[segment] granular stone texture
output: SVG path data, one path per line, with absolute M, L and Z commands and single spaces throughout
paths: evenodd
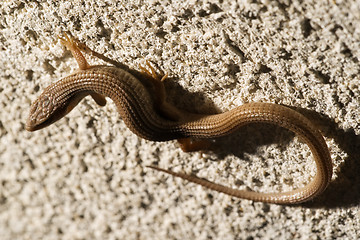
M 203 1 L 3 1 L 0 5 L 0 237 L 4 240 L 17 239 L 307 239 L 357 239 L 360 235 L 360 63 L 360 1 L 309 1 L 243 1 L 225 0 Z M 293 107 L 311 119 L 323 133 L 330 150 L 334 166 L 334 174 L 331 184 L 324 194 L 308 203 L 292 206 L 282 206 L 237 199 L 155 171 L 145 167 L 152 164 L 197 175 L 236 188 L 247 188 L 262 192 L 285 191 L 303 186 L 310 181 L 316 171 L 310 150 L 298 137 L 282 129 L 260 124 L 252 125 L 241 129 L 234 135 L 218 140 L 219 148 L 211 152 L 182 153 L 175 141 L 157 143 L 140 139 L 125 126 L 111 100 L 101 109 L 91 98 L 86 98 L 68 115 L 51 126 L 36 132 L 26 132 L 25 125 L 31 104 L 49 84 L 77 70 L 77 63 L 57 39 L 65 32 L 70 33 L 96 51 L 136 69 L 148 60 L 161 72 L 169 74 L 166 84 L 169 101 L 178 107 L 192 112 L 213 113 L 228 110 L 247 102 L 270 102 Z M 86 56 L 92 64 L 105 64 L 101 60 Z

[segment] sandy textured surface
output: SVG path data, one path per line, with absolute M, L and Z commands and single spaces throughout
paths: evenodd
M 28 3 L 5 1 L 0 4 L 0 235 L 1 239 L 248 239 L 355 239 L 360 236 L 360 107 L 360 1 L 187 1 L 72 1 L 78 3 L 46 1 Z M 215 153 L 182 153 L 176 142 L 155 143 L 138 138 L 124 124 L 111 101 L 103 108 L 98 107 L 91 98 L 87 98 L 65 118 L 48 128 L 32 133 L 26 132 L 24 128 L 30 105 L 46 86 L 77 69 L 77 63 L 58 41 L 56 36 L 64 31 L 72 33 L 92 48 L 136 69 L 148 59 L 170 75 L 167 84 L 169 101 L 181 108 L 202 113 L 225 111 L 247 102 L 257 101 L 278 103 L 294 107 L 314 121 L 324 135 L 334 163 L 334 176 L 331 184 L 323 195 L 311 202 L 295 206 L 281 206 L 236 199 L 154 171 L 145 167 L 150 164 L 198 175 L 231 186 L 265 192 L 290 190 L 306 184 L 316 172 L 309 149 L 295 136 L 284 130 L 265 125 L 257 125 L 246 127 L 233 136 L 218 141 L 221 146 Z M 99 64 L 100 60 L 91 58 L 89 62 Z

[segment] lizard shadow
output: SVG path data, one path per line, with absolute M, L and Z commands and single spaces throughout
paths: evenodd
M 301 204 L 301 206 L 309 208 L 322 208 L 351 207 L 360 203 L 360 166 L 357 161 L 360 157 L 360 138 L 356 135 L 354 130 L 345 131 L 339 128 L 335 121 L 329 117 L 311 110 L 291 107 L 305 116 L 318 126 L 325 137 L 333 139 L 347 155 L 346 160 L 334 169 L 336 176 L 335 180 L 331 181 L 329 187 L 319 196 L 311 201 Z M 276 144 L 281 151 L 285 151 L 286 147 L 295 136 L 295 134 L 286 129 L 269 124 L 252 123 L 241 128 L 234 133 L 227 136 L 216 139 L 216 148 L 211 149 L 214 161 L 220 161 L 229 155 L 233 155 L 243 160 L 247 161 L 251 160 L 247 156 L 251 154 L 258 154 L 259 147 L 272 144 Z M 220 111 L 211 100 L 206 98 L 203 93 L 191 93 L 180 86 L 175 80 L 165 84 L 171 86 L 171 91 L 166 90 L 169 96 L 173 91 L 182 98 L 176 98 L 176 102 L 168 101 L 181 109 L 186 109 L 192 112 L 212 114 L 219 113 Z M 196 106 L 206 106 L 206 113 L 203 109 L 199 110 Z M 191 105 L 193 109 L 186 107 Z M 170 89 L 167 85 L 165 89 Z M 333 154 L 332 158 L 337 157 Z

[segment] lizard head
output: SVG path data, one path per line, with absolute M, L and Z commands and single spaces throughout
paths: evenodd
M 31 131 L 33 131 L 38 130 L 47 126 L 59 119 L 60 118 L 55 116 L 59 115 L 55 112 L 58 112 L 56 107 L 55 102 L 53 96 L 46 91 L 41 94 L 31 106 L 29 116 L 26 123 L 26 130 Z
M 57 88 L 58 83 L 54 83 L 47 88 L 36 100 L 31 106 L 29 115 L 25 126 L 26 130 L 31 131 L 35 131 L 43 128 L 48 126 L 57 121 L 63 117 L 67 114 L 87 95 L 91 94 L 98 104 L 104 106 L 106 102 L 105 97 L 99 97 L 95 94 L 88 91 L 76 92 L 68 92 L 64 91 L 61 87 Z
M 31 131 L 35 131 L 43 128 L 48 126 L 62 118 L 74 108 L 86 94 L 70 95 L 72 94 L 62 96 L 64 97 L 60 99 L 55 97 L 53 91 L 49 90 L 51 86 L 45 90 L 31 106 L 29 115 L 26 124 L 26 130 Z

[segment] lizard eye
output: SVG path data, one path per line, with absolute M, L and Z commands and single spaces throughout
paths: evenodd
M 34 113 L 38 113 L 35 116 L 41 120 L 41 117 L 47 117 L 51 112 L 51 100 L 50 96 L 46 95 L 45 95 L 43 96 L 42 96 L 38 99 L 37 104 L 34 104 Z
M 50 103 L 49 97 L 48 96 L 44 96 L 44 98 L 42 100 L 42 107 L 43 109 L 47 109 Z
M 28 117 L 26 125 L 26 129 L 30 131 L 36 130 L 38 126 L 42 123 L 47 120 L 52 113 L 53 108 L 51 102 L 51 96 L 50 96 L 46 94 L 41 96 L 32 104 L 30 111 L 29 117 Z

